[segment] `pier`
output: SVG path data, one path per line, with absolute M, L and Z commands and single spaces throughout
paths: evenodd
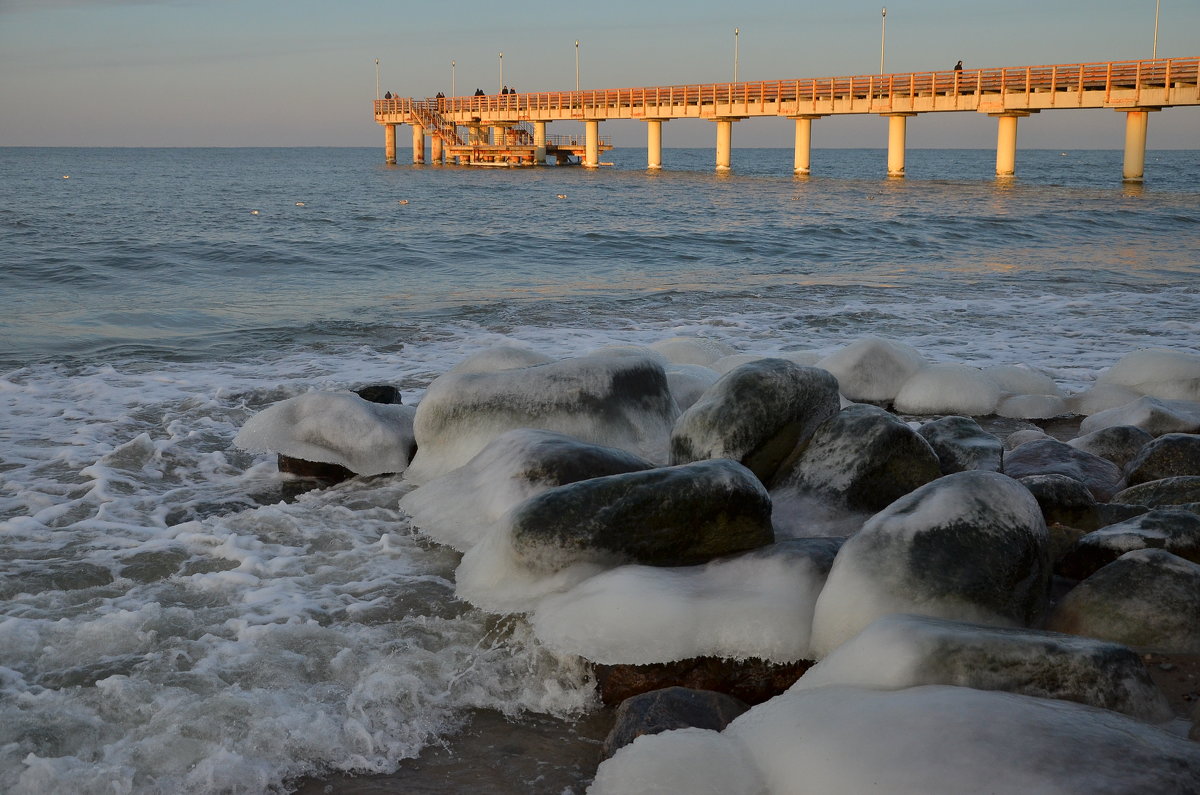
M 1002 177 L 1015 173 L 1018 120 L 1045 110 L 1110 109 L 1125 115 L 1123 179 L 1136 182 L 1143 178 L 1149 113 L 1177 106 L 1200 106 L 1200 57 L 974 69 L 802 79 L 418 99 L 401 98 L 374 100 L 375 121 L 385 128 L 385 160 L 396 163 L 396 126 L 411 125 L 414 163 L 425 163 L 425 137 L 431 137 L 431 161 L 490 166 L 539 165 L 551 157 L 559 164 L 578 162 L 589 169 L 602 165 L 599 156 L 613 146 L 599 134 L 599 123 L 614 119 L 635 119 L 647 122 L 647 169 L 662 168 L 662 123 L 688 119 L 709 121 L 716 125 L 715 169 L 730 169 L 733 123 L 753 117 L 784 117 L 795 121 L 794 174 L 809 175 L 812 122 L 835 115 L 874 114 L 887 119 L 887 175 L 904 177 L 906 120 L 921 113 L 960 112 L 984 113 L 997 119 L 996 175 Z M 547 124 L 556 121 L 582 121 L 583 136 L 546 136 Z

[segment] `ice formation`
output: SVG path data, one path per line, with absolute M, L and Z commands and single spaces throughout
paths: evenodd
M 729 345 L 713 339 L 694 337 L 675 337 L 650 344 L 651 349 L 663 355 L 673 364 L 691 364 L 709 367 L 723 357 L 733 354 L 734 350 Z
M 926 360 L 916 349 L 904 344 L 875 337 L 865 337 L 818 361 L 815 365 L 830 372 L 838 379 L 841 393 L 850 400 L 880 403 L 893 400 L 905 382 L 927 364 Z
M 926 367 L 913 374 L 901 387 L 894 400 L 895 409 L 899 412 L 909 414 L 959 414 L 973 416 L 993 414 L 1002 394 L 999 385 L 980 369 L 965 365 L 955 364 L 934 364 Z
M 406 471 L 414 445 L 413 420 L 416 409 L 408 405 L 369 403 L 353 393 L 311 392 L 273 404 L 247 421 L 234 439 L 234 446 L 251 451 L 268 451 L 308 461 L 341 465 L 359 475 L 373 475 Z

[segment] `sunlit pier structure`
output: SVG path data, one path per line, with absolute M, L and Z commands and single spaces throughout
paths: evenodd
M 996 174 L 1003 177 L 1015 173 L 1017 120 L 1045 110 L 1110 109 L 1125 114 L 1124 180 L 1140 181 L 1143 177 L 1149 113 L 1175 106 L 1200 106 L 1199 57 L 1182 58 L 974 69 L 803 79 L 457 97 L 430 99 L 379 99 L 374 102 L 375 122 L 384 126 L 386 162 L 396 163 L 396 126 L 407 123 L 412 126 L 414 163 L 425 163 L 425 137 L 431 137 L 431 161 L 495 166 L 542 164 L 551 156 L 560 164 L 580 159 L 585 167 L 595 168 L 612 144 L 599 135 L 599 123 L 614 119 L 633 119 L 647 122 L 647 169 L 662 168 L 662 124 L 671 120 L 696 119 L 716 123 L 716 170 L 730 169 L 733 123 L 754 117 L 782 117 L 795 120 L 794 174 L 809 175 L 812 122 L 829 116 L 869 113 L 888 118 L 887 175 L 900 178 L 905 174 L 906 119 L 921 113 L 956 112 L 984 113 L 998 119 Z M 583 135 L 546 137 L 546 124 L 556 121 L 583 121 Z

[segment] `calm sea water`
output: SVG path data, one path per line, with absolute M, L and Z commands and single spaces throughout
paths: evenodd
M 882 150 L 816 150 L 813 178 L 791 177 L 791 150 L 735 150 L 733 175 L 714 175 L 711 150 L 667 150 L 662 173 L 644 172 L 645 151 L 615 149 L 608 169 L 479 170 L 382 165 L 382 149 L 0 149 L 0 792 L 261 791 L 336 772 L 389 773 L 409 791 L 456 792 L 487 776 L 520 791 L 580 791 L 592 773 L 598 722 L 586 667 L 541 648 L 520 619 L 489 617 L 452 598 L 456 554 L 420 539 L 395 505 L 408 486 L 394 477 L 352 483 L 286 500 L 272 460 L 231 449 L 234 433 L 254 411 L 300 392 L 393 382 L 415 403 L 431 379 L 471 352 L 513 342 L 565 357 L 610 343 L 641 344 L 681 334 L 715 337 L 741 351 L 832 350 L 869 333 L 909 342 L 933 360 L 1038 366 L 1075 391 L 1129 350 L 1159 346 L 1200 354 L 1200 151 L 1150 153 L 1145 186 L 1122 186 L 1119 151 L 1022 151 L 1016 180 L 996 182 L 991 151 L 910 151 L 905 180 L 885 180 Z

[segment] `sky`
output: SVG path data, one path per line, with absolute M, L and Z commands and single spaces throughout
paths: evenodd
M 1036 65 L 1150 58 L 1154 47 L 1156 0 L 898 0 L 887 7 L 885 38 L 879 1 L 744 0 L 718 3 L 677 0 L 606 0 L 602 3 L 450 0 L 0 0 L 0 146 L 383 146 L 383 130 L 374 123 L 370 102 L 376 95 L 376 57 L 381 90 L 420 97 L 452 92 L 497 91 L 501 81 L 525 92 L 572 89 L 575 82 L 575 40 L 579 40 L 580 82 L 584 89 L 731 81 L 736 39 L 739 80 L 769 80 L 877 73 L 883 46 L 886 72 L 944 70 L 961 58 L 967 67 Z M 1020 122 L 1020 148 L 1120 149 L 1124 140 L 1123 114 L 1108 110 L 1043 112 Z M 997 122 L 980 113 L 940 113 L 908 120 L 909 148 L 994 148 Z M 1160 57 L 1200 56 L 1200 0 L 1160 0 L 1157 52 Z M 887 121 L 877 116 L 845 116 L 817 121 L 813 129 L 813 147 L 886 147 Z M 1149 149 L 1200 149 L 1200 107 L 1170 108 L 1149 117 Z M 785 119 L 754 119 L 734 125 L 734 147 L 792 146 L 793 124 Z M 716 128 L 709 122 L 681 119 L 663 127 L 663 146 L 713 146 Z M 615 120 L 600 127 L 618 145 L 645 147 L 645 124 Z M 578 122 L 551 123 L 550 134 L 572 133 Z

